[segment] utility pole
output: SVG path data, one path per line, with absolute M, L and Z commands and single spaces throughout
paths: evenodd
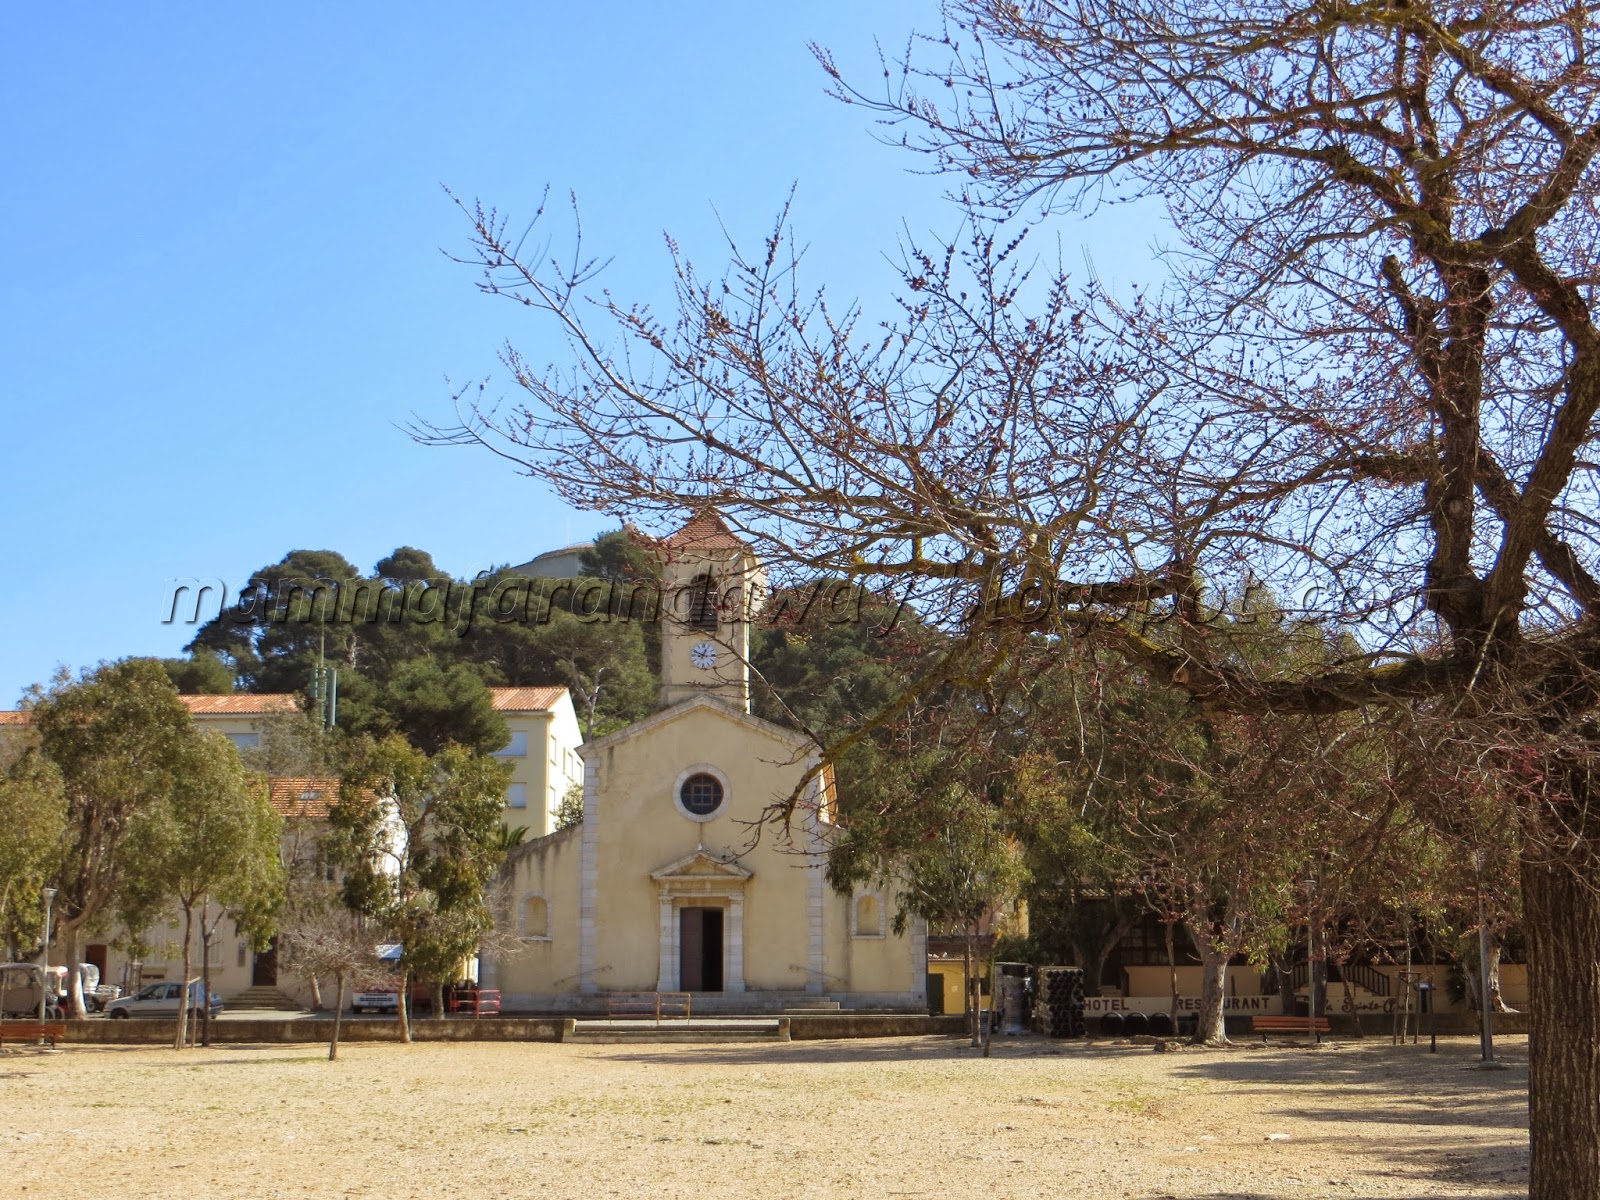
M 41 1024 L 45 1023 L 49 989 L 49 950 L 51 934 L 51 919 L 53 902 L 58 890 L 49 886 L 42 889 L 44 902 L 44 916 L 43 939 L 41 954 L 40 996 L 38 1010 L 38 1019 Z
M 325 659 L 325 626 L 324 622 L 319 643 L 318 665 L 313 671 L 309 690 L 311 698 L 316 701 L 324 732 L 329 732 L 335 727 L 337 714 L 338 669 L 327 666 Z
M 1308 915 L 1308 976 L 1309 1018 L 1308 1037 L 1314 1044 L 1320 1042 L 1320 1035 L 1317 1029 L 1317 995 L 1318 985 L 1317 970 L 1318 954 L 1317 945 L 1320 920 L 1317 910 L 1317 878 L 1313 877 L 1306 880 L 1312 910 Z

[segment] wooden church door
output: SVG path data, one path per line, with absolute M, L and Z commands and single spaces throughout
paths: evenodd
M 679 985 L 682 990 L 694 992 L 720 992 L 723 988 L 723 909 L 719 907 L 684 907 L 679 910 Z

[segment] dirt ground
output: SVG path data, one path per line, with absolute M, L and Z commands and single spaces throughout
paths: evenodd
M 1526 1039 L 1501 1040 L 1507 1071 L 1477 1070 L 1475 1039 L 1449 1039 L 1436 1055 L 1380 1040 L 1339 1043 L 1316 1052 L 1289 1047 L 1155 1053 L 1147 1047 L 1018 1040 L 999 1044 L 988 1061 L 949 1038 L 900 1039 L 744 1045 L 369 1044 L 345 1046 L 336 1064 L 308 1045 L 230 1046 L 179 1053 L 155 1048 L 83 1047 L 0 1056 L 0 1196 L 369 1197 L 936 1197 L 1515 1197 L 1525 1192 L 1526 1153 Z

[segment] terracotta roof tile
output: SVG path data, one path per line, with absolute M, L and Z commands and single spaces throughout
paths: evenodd
M 534 687 L 499 687 L 490 689 L 495 709 L 502 712 L 539 712 L 552 710 L 568 690 L 563 686 L 538 686 Z
M 336 777 L 271 777 L 269 781 L 269 799 L 272 806 L 281 816 L 294 817 L 327 818 L 330 806 L 339 798 L 340 780 Z
M 734 533 L 715 510 L 709 507 L 700 510 L 678 531 L 661 540 L 659 545 L 670 550 L 694 549 L 701 550 L 736 549 L 749 550 L 749 544 Z
M 202 716 L 216 715 L 255 716 L 298 712 L 299 700 L 296 695 L 283 693 L 269 694 L 234 693 L 230 694 L 186 694 L 179 697 L 193 715 Z M 0 726 L 28 726 L 31 722 L 31 713 L 27 710 L 0 711 Z
M 199 694 L 179 696 L 194 715 L 264 715 L 299 711 L 299 701 L 297 695 L 285 693 L 267 694 L 235 693 L 219 695 Z

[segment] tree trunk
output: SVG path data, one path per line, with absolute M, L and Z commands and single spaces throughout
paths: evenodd
M 398 997 L 398 1017 L 401 1041 L 409 1044 L 412 1040 L 410 1016 L 410 998 L 411 976 L 409 970 L 403 970 L 400 977 L 400 989 Z
M 88 1016 L 82 985 L 82 977 L 74 968 L 68 971 L 70 1007 L 71 1015 L 77 1019 L 84 1019 Z M 66 961 L 70 964 L 78 962 L 80 946 L 80 932 L 76 923 L 69 923 L 59 929 Z
M 1080 924 L 1070 942 L 1085 973 L 1084 983 L 1086 996 L 1098 996 L 1103 985 L 1105 961 L 1143 916 L 1140 912 L 1123 912 L 1110 925 L 1096 924 L 1092 930 Z
M 430 1016 L 434 1020 L 441 1020 L 445 1017 L 444 987 L 442 983 L 435 982 L 429 985 L 429 991 L 432 1011 Z
M 180 1051 L 185 1048 L 189 1002 L 188 1001 L 189 992 L 188 981 L 192 959 L 192 948 L 191 943 L 193 919 L 192 906 L 185 904 L 184 909 L 184 938 L 178 1012 L 174 1048 Z
M 336 1002 L 333 1031 L 329 1049 L 329 1061 L 337 1060 L 342 1021 L 342 1013 L 345 999 L 346 975 L 342 970 L 336 974 Z
M 1175 956 L 1175 922 L 1171 919 L 1164 920 L 1165 946 L 1169 969 L 1170 1013 L 1174 1032 L 1178 1031 L 1179 1006 L 1180 998 Z
M 1308 995 L 1309 1013 L 1324 1019 L 1328 1013 L 1327 996 L 1327 980 L 1326 957 L 1322 947 L 1322 917 L 1319 909 L 1311 914 L 1308 926 Z
M 1086 955 L 1082 946 L 1078 947 L 1079 956 L 1084 968 L 1084 988 L 1086 996 L 1096 996 L 1100 994 L 1104 975 L 1105 963 L 1115 944 L 1100 942 L 1097 953 Z
M 1589 881 L 1578 879 L 1572 866 L 1524 860 L 1522 867 L 1524 926 L 1529 942 L 1530 1034 L 1529 1044 L 1530 1200 L 1576 1200 L 1600 1198 L 1600 895 Z
M 1493 1012 L 1515 1012 L 1504 1002 L 1501 986 L 1501 944 L 1499 939 L 1491 934 L 1490 943 L 1488 993 Z
M 1296 997 L 1293 978 L 1294 967 L 1292 950 L 1286 950 L 1282 953 L 1273 955 L 1272 963 L 1278 995 L 1284 1015 L 1292 1015 L 1295 1007 Z
M 202 986 L 201 998 L 202 1002 L 199 1020 L 202 1046 L 207 1047 L 211 1046 L 210 980 L 210 957 L 209 953 L 212 929 L 208 922 L 209 912 L 209 899 L 202 909 L 201 925 L 202 943 L 202 970 L 201 974 Z
M 1196 935 L 1194 939 L 1202 961 L 1202 976 L 1198 1025 L 1192 1040 L 1195 1044 L 1219 1046 L 1228 1044 L 1225 1029 L 1225 991 L 1227 955 L 1217 949 L 1210 938 Z
M 988 977 L 990 985 L 990 1005 L 988 1019 L 984 1025 L 984 1033 L 982 1041 L 982 1053 L 985 1058 L 990 1057 L 992 1038 L 1001 999 L 1000 982 L 997 975 L 995 954 L 992 948 L 988 963 Z
M 964 952 L 964 975 L 966 986 L 968 1008 L 970 1043 L 973 1048 L 980 1044 L 980 1015 L 979 1011 L 981 995 L 979 983 L 974 972 L 974 934 L 969 930 L 965 939 Z
M 1457 955 L 1461 966 L 1465 988 L 1465 996 L 1469 1009 L 1474 1012 L 1482 1012 L 1484 988 L 1480 979 L 1478 934 L 1474 931 L 1462 937 L 1458 945 Z M 1503 999 L 1500 981 L 1500 949 L 1498 941 L 1490 938 L 1488 994 L 1489 1002 L 1494 1012 L 1512 1012 Z
M 314 970 L 308 977 L 311 990 L 314 1009 L 320 1012 L 323 1008 L 323 998 L 318 975 Z

